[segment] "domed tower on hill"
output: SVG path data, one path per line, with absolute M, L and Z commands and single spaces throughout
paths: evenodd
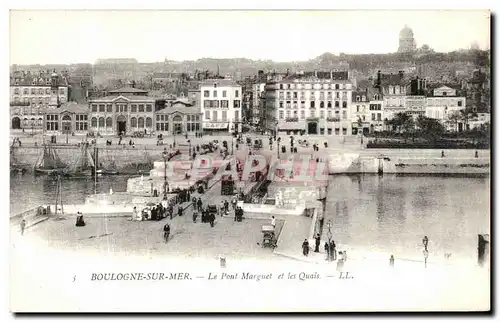
M 399 35 L 399 45 L 398 52 L 412 52 L 416 50 L 416 42 L 415 42 L 413 33 L 412 29 L 405 25 L 405 26 L 401 31 Z

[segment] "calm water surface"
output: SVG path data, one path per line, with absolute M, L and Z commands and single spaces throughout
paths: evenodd
M 490 221 L 490 178 L 400 176 L 392 175 L 377 176 L 369 175 L 357 175 L 355 176 L 330 176 L 325 223 L 330 221 L 333 238 L 337 242 L 355 248 L 373 249 L 413 257 L 422 255 L 421 240 L 425 234 L 429 237 L 429 251 L 433 254 L 443 255 L 448 252 L 455 256 L 472 258 L 476 256 L 477 234 L 489 233 Z M 11 215 L 41 204 L 54 203 L 55 197 L 56 182 L 51 178 L 28 175 L 13 175 L 10 179 L 10 199 Z M 94 181 L 90 180 L 64 180 L 63 185 L 63 203 L 84 203 L 85 196 L 94 192 Z M 100 177 L 97 184 L 97 192 L 108 192 L 111 187 L 115 192 L 126 191 L 127 177 L 120 176 Z

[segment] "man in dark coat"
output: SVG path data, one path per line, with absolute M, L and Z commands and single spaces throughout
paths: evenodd
M 201 198 L 198 198 L 197 202 L 198 210 L 201 211 L 202 211 L 202 203 Z
M 307 239 L 305 239 L 302 245 L 302 249 L 303 253 L 304 256 L 308 256 L 309 250 L 309 244 Z
M 210 213 L 209 215 L 210 219 L 209 217 L 210 225 L 212 227 L 214 227 L 215 215 L 214 213 Z
M 330 248 L 328 242 L 325 242 L 324 247 L 324 248 L 326 255 L 326 260 L 329 261 L 331 260 L 330 253 Z
M 319 252 L 320 242 L 320 237 L 319 232 L 316 236 L 315 241 L 315 248 L 314 252 L 318 253 Z
M 330 246 L 330 251 L 331 261 L 336 260 L 337 256 L 336 251 L 336 245 L 334 241 L 332 240 L 329 246 Z

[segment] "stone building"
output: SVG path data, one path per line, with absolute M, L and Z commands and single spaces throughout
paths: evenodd
M 55 106 L 59 104 L 65 104 L 68 100 L 68 84 L 66 78 L 54 72 L 53 73 L 47 72 L 32 73 L 30 72 L 19 71 L 11 74 L 10 81 L 10 99 L 11 105 L 20 106 L 29 106 L 32 108 L 48 108 L 50 105 Z M 57 99 L 56 103 L 53 99 Z
M 225 79 L 211 79 L 202 81 L 200 88 L 201 95 L 200 99 L 201 105 L 200 105 L 203 116 L 203 130 L 211 131 L 234 132 L 241 132 L 242 110 L 242 86 L 231 80 Z
M 192 134 L 202 131 L 202 114 L 199 106 L 192 105 L 186 102 L 180 101 L 175 102 L 175 103 L 155 112 L 155 128 L 157 134 L 171 135 Z
M 43 128 L 44 126 L 44 132 L 48 134 L 87 134 L 89 126 L 88 121 L 89 113 L 89 109 L 87 105 L 79 104 L 72 102 L 64 104 L 58 109 L 50 109 L 45 111 Z
M 110 91 L 108 96 L 96 99 L 90 100 L 90 113 L 89 117 L 90 121 L 89 130 L 95 132 L 108 135 L 113 134 L 117 135 L 121 133 L 130 135 L 136 132 L 152 133 L 154 129 L 153 118 L 154 120 L 154 108 L 156 99 L 145 95 L 149 92 L 133 88 L 122 88 L 116 90 Z
M 274 107 L 277 123 L 277 131 L 297 133 L 304 133 L 314 135 L 350 135 L 352 131 L 351 115 L 350 111 L 353 85 L 348 78 L 348 72 L 322 72 L 321 76 L 315 71 L 314 74 L 300 77 L 293 77 L 274 83 L 272 88 L 266 86 L 266 104 Z M 269 93 L 271 88 L 275 93 Z M 269 104 L 271 99 L 275 103 Z
M 414 37 L 413 31 L 406 24 L 405 26 L 401 31 L 399 35 L 399 45 L 398 52 L 405 53 L 414 52 L 416 49 L 416 43 Z

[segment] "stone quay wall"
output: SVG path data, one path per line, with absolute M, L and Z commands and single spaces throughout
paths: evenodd
M 490 174 L 490 150 L 479 150 L 477 159 L 473 150 L 444 150 L 445 157 L 441 159 L 441 150 L 430 150 L 414 149 L 410 150 L 394 149 L 370 149 L 357 151 L 326 149 L 320 149 L 315 156 L 327 159 L 329 174 L 379 173 L 381 169 L 383 173 L 446 174 Z M 98 148 L 99 162 L 112 158 L 120 171 L 129 171 L 134 172 L 138 164 L 148 165 L 143 173 L 148 174 L 153 167 L 152 162 L 162 160 L 163 149 L 140 147 L 132 148 L 128 146 L 124 147 L 113 147 Z M 12 147 L 12 152 L 18 162 L 34 166 L 42 151 L 42 147 Z M 78 151 L 78 146 L 58 146 L 57 152 L 63 162 L 69 163 Z

